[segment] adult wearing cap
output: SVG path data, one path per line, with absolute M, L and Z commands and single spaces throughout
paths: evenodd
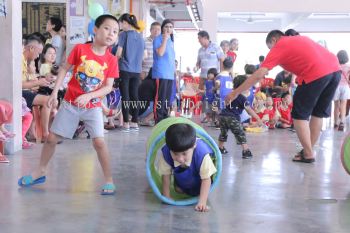
M 340 67 L 336 56 L 320 45 L 305 36 L 287 36 L 282 32 L 278 30 L 272 30 L 267 36 L 266 43 L 270 51 L 258 70 L 238 88 L 232 91 L 226 98 L 226 103 L 236 98 L 241 92 L 248 89 L 253 85 L 258 82 L 274 67 L 278 65 L 295 74 L 298 78 L 298 86 L 293 98 L 293 104 L 292 115 L 296 131 L 303 148 L 292 160 L 296 162 L 300 162 L 311 163 L 315 161 L 313 148 L 319 137 L 323 122 L 323 118 L 331 116 L 331 103 L 340 79 Z

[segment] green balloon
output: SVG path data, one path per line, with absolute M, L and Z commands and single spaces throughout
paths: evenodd
M 91 3 L 93 4 L 89 5 L 88 9 L 88 13 L 91 19 L 95 20 L 98 17 L 104 13 L 104 10 L 101 4 L 97 3 Z

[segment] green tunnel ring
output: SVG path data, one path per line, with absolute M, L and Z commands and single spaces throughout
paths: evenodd
M 350 175 L 350 134 L 348 134 L 344 140 L 342 145 L 341 152 L 341 161 L 344 168 L 349 175 Z
M 215 157 L 214 162 L 217 172 L 213 177 L 212 186 L 211 184 L 210 192 L 216 187 L 219 181 L 221 175 L 222 169 L 222 159 L 220 151 L 215 141 L 207 134 L 203 128 L 191 121 L 185 118 L 177 117 L 173 117 L 163 120 L 157 124 L 152 131 L 149 139 L 147 143 L 147 152 L 146 168 L 147 178 L 152 190 L 157 197 L 163 202 L 172 205 L 180 206 L 191 205 L 198 203 L 198 197 L 194 197 L 183 194 L 176 193 L 173 187 L 173 180 L 172 183 L 170 192 L 173 199 L 170 199 L 162 195 L 161 190 L 161 175 L 157 172 L 154 164 L 157 156 L 157 153 L 162 147 L 165 143 L 165 132 L 168 127 L 173 124 L 180 123 L 186 123 L 192 125 L 196 130 L 197 136 L 207 143 L 214 152 Z

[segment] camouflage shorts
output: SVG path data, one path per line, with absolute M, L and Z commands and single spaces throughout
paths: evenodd
M 233 117 L 227 116 L 220 116 L 219 120 L 220 124 L 220 130 L 219 141 L 224 142 L 228 141 L 227 140 L 228 134 L 228 130 L 232 130 L 231 131 L 234 135 L 236 139 L 237 144 L 239 145 L 246 144 L 247 142 L 245 133 L 242 126 L 241 122 Z

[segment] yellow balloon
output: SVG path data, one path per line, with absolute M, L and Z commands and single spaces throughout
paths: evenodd
M 94 0 L 88 0 L 88 5 L 92 4 L 93 2 L 94 4 Z
M 146 23 L 142 20 L 138 20 L 137 23 L 140 29 L 136 30 L 139 32 L 142 32 L 146 27 Z

